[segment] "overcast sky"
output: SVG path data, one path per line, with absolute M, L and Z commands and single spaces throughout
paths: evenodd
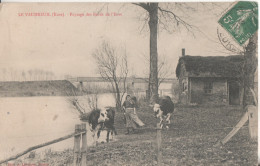
M 24 71 L 32 69 L 40 69 L 52 71 L 57 75 L 61 76 L 66 74 L 74 76 L 98 76 L 96 64 L 92 56 L 93 51 L 100 45 L 103 40 L 109 41 L 116 47 L 126 47 L 129 65 L 130 75 L 144 76 L 145 70 L 144 55 L 149 56 L 149 33 L 147 25 L 143 31 L 140 31 L 144 22 L 138 19 L 145 14 L 145 11 L 141 8 L 131 4 L 113 3 L 106 5 L 102 3 L 83 3 L 79 4 L 75 3 L 47 3 L 37 4 L 27 3 L 19 4 L 11 3 L 2 5 L 0 16 L 0 75 L 3 68 Z M 167 62 L 172 64 L 170 70 L 175 71 L 178 59 L 181 55 L 181 48 L 185 48 L 188 55 L 215 56 L 227 55 L 222 47 L 218 42 L 217 32 L 217 28 L 224 32 L 217 22 L 225 10 L 229 7 L 231 3 L 219 3 L 215 5 L 209 4 L 188 4 L 183 7 L 174 7 L 174 12 L 186 21 L 191 24 L 198 27 L 201 32 L 195 29 L 193 31 L 195 38 L 191 33 L 186 31 L 184 27 L 180 26 L 174 33 L 169 33 L 165 31 L 159 31 L 158 42 L 158 54 L 166 56 Z M 70 16 L 70 13 L 91 13 L 96 12 L 100 9 L 103 10 L 99 13 L 107 13 L 116 12 L 122 14 L 122 16 L 97 16 L 99 17 L 90 16 L 78 17 Z M 29 13 L 27 12 L 64 13 L 65 17 L 48 17 L 18 16 L 18 13 Z

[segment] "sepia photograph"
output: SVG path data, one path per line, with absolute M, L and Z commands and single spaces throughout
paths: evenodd
M 254 166 L 260 164 L 258 137 L 258 3 L 250 1 L 233 1 L 215 2 L 211 1 L 175 2 L 69 2 L 0 2 L 0 166 L 161 166 L 208 165 L 217 166 L 221 165 Z

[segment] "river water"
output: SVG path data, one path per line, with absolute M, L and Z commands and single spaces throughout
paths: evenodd
M 72 104 L 68 102 L 68 97 L 20 97 L 0 98 L 0 160 L 1 160 L 21 152 L 30 147 L 36 145 L 64 136 L 73 132 L 75 128 L 75 124 L 83 123 L 79 119 L 79 114 Z M 36 150 L 40 152 L 50 148 L 57 151 L 66 149 L 73 148 L 73 138 L 71 138 L 61 142 Z M 115 106 L 115 101 L 112 94 L 103 94 L 98 96 L 98 105 L 100 109 L 106 106 Z M 90 145 L 94 142 L 89 131 L 87 135 L 88 139 L 88 145 Z M 86 110 L 89 111 L 87 104 L 84 102 L 85 96 L 80 98 L 81 103 L 85 103 Z M 104 141 L 105 137 L 105 133 L 101 133 L 102 137 L 99 141 Z

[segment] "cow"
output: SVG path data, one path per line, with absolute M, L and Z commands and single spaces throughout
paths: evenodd
M 114 121 L 115 111 L 111 108 L 108 108 L 104 109 L 95 109 L 91 111 L 87 117 L 83 115 L 81 116 L 81 120 L 83 120 L 87 119 L 88 122 L 91 130 L 93 133 L 94 143 L 96 146 L 97 140 L 100 136 L 100 134 L 101 130 L 106 129 L 107 131 L 107 136 L 106 141 L 109 142 L 109 137 L 110 133 L 115 135 L 117 134 L 114 126 Z
M 163 122 L 165 118 L 167 120 L 165 120 L 167 124 L 166 127 L 168 129 L 171 122 L 170 119 L 172 115 L 172 114 L 174 111 L 174 104 L 169 96 L 164 96 L 159 98 L 158 103 L 155 103 L 153 107 L 155 117 L 158 118 L 159 118 L 160 122 L 159 123 L 160 127 L 163 128 Z
M 100 130 L 99 130 L 97 134 L 98 138 L 99 138 L 101 130 L 102 129 L 106 129 L 107 131 L 107 136 L 106 141 L 109 142 L 109 138 L 110 132 L 112 136 L 115 135 L 117 135 L 117 132 L 114 126 L 115 112 L 115 110 L 113 108 L 109 107 L 107 108 L 106 109 L 106 114 L 107 118 L 104 122 L 104 124 L 103 122 Z

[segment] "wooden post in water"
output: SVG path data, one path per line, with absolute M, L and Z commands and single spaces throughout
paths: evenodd
M 158 166 L 162 165 L 162 147 L 161 149 L 162 137 L 161 130 L 162 130 L 159 123 L 157 123 L 157 129 L 156 127 L 157 133 L 157 164 Z
M 82 134 L 82 143 L 81 152 L 82 156 L 81 161 L 81 166 L 85 166 L 87 165 L 86 161 L 87 163 L 87 158 L 86 160 L 87 154 L 87 138 L 86 125 L 87 124 L 83 123 L 81 125 L 81 129 L 83 133 L 84 131 L 86 132 Z
M 74 140 L 74 153 L 73 166 L 77 166 L 78 164 L 78 160 L 80 156 L 80 145 L 81 135 L 75 135 Z M 75 124 L 75 133 L 79 133 L 81 129 L 81 125 L 77 124 L 76 126 Z

